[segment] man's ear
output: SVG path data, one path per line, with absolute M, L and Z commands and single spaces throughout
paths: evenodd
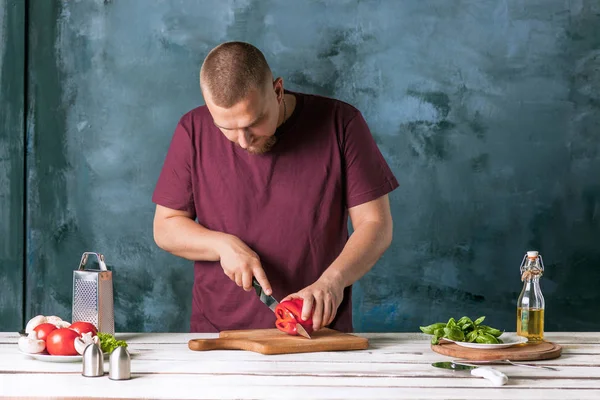
M 284 93 L 283 86 L 283 82 L 282 78 L 279 77 L 273 81 L 273 87 L 279 101 L 283 98 Z

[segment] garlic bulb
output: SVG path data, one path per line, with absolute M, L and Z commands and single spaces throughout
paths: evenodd
M 18 342 L 18 346 L 20 350 L 26 353 L 33 354 L 40 353 L 44 351 L 46 346 L 44 340 L 38 340 L 36 331 L 31 331 L 28 336 L 23 336 L 19 338 Z
M 25 331 L 28 334 L 32 332 L 34 328 L 41 324 L 48 322 L 46 317 L 42 315 L 38 315 L 34 317 L 27 323 Z

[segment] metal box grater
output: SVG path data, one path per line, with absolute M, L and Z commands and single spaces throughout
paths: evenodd
M 84 252 L 81 259 L 79 268 L 73 272 L 73 291 L 72 322 L 81 321 L 89 322 L 95 325 L 99 332 L 109 333 L 114 335 L 114 306 L 112 272 L 107 269 L 103 254 L 92 252 Z M 84 269 L 89 255 L 93 255 L 97 257 L 100 269 Z

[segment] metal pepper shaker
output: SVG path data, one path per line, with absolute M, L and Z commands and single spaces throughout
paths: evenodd
M 114 349 L 110 355 L 109 362 L 109 379 L 114 380 L 127 380 L 131 378 L 130 355 L 125 346 L 120 346 Z
M 98 377 L 104 375 L 104 359 L 103 352 L 97 344 L 93 343 L 86 347 L 83 353 L 83 368 L 82 375 L 88 377 Z

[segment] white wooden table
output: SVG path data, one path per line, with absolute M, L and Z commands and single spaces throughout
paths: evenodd
M 454 372 L 431 367 L 431 362 L 451 360 L 430 350 L 428 335 L 416 333 L 356 334 L 370 339 L 370 349 L 362 351 L 311 353 L 269 356 L 243 351 L 222 351 L 192 352 L 187 347 L 188 339 L 217 336 L 206 334 L 117 334 L 118 338 L 127 340 L 132 357 L 132 379 L 127 381 L 111 381 L 108 377 L 88 378 L 81 375 L 82 363 L 61 364 L 28 359 L 17 351 L 17 333 L 0 333 L 0 398 L 117 398 L 138 399 L 142 398 L 197 399 L 378 399 L 382 398 L 455 399 L 600 399 L 600 333 L 561 333 L 547 333 L 547 339 L 563 345 L 563 354 L 560 358 L 537 363 L 559 367 L 559 371 L 500 365 L 493 366 L 510 377 L 508 383 L 501 387 L 492 387 L 486 379 L 472 377 L 468 372 Z

